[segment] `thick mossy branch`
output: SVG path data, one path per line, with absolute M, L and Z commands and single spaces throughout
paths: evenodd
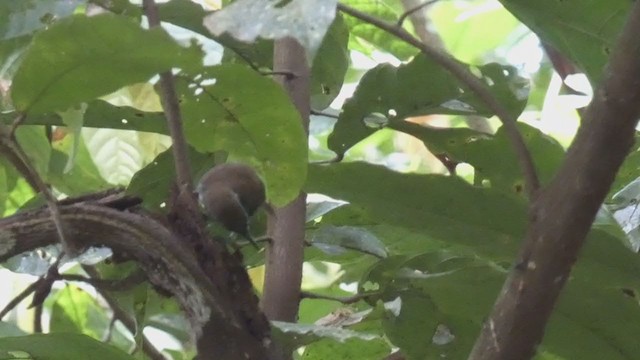
M 231 256 L 213 268 L 217 274 L 211 274 L 199 266 L 194 253 L 184 246 L 185 242 L 168 229 L 166 225 L 146 214 L 120 210 L 103 205 L 123 206 L 128 198 L 109 193 L 105 198 L 77 202 L 69 201 L 59 207 L 61 219 L 65 226 L 65 234 L 69 239 L 83 248 L 105 246 L 138 262 L 152 283 L 174 295 L 182 307 L 193 326 L 197 338 L 220 339 L 207 344 L 207 354 L 201 352 L 200 359 L 235 359 L 238 354 L 247 354 L 247 359 L 264 359 L 266 353 L 265 344 L 269 344 L 268 324 L 258 309 L 255 295 L 243 283 L 249 280 L 240 263 L 234 264 Z M 0 220 L 0 261 L 57 242 L 56 229 L 47 208 L 23 212 Z M 217 278 L 215 285 L 210 279 Z

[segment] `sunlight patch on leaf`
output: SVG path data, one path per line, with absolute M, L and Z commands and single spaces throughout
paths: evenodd
M 337 0 L 294 0 L 283 6 L 278 8 L 279 0 L 238 0 L 225 8 L 205 18 L 204 24 L 214 35 L 218 36 L 225 32 L 229 33 L 240 41 L 249 42 L 254 42 L 257 37 L 261 37 L 265 39 L 279 39 L 287 37 L 293 37 L 310 53 L 309 59 L 313 58 L 335 16 Z
M 143 156 L 140 151 L 140 147 L 138 133 L 131 131 L 107 129 L 95 129 L 87 128 L 83 130 L 83 136 L 88 149 L 102 177 L 110 183 L 123 185 L 128 184 L 133 175 L 143 166 Z

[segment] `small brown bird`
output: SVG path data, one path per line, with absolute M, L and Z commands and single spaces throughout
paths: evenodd
M 253 215 L 259 207 L 265 203 L 266 196 L 264 184 L 253 168 L 240 164 L 229 163 L 216 166 L 203 175 L 196 189 L 199 197 L 199 201 L 207 216 L 220 223 L 227 229 L 244 237 L 251 242 L 254 246 L 258 247 L 249 232 L 249 217 Z

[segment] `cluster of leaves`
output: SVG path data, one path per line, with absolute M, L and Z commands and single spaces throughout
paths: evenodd
M 399 66 L 382 64 L 364 72 L 352 97 L 346 101 L 327 140 L 327 148 L 341 158 L 350 159 L 347 150 L 385 130 L 406 133 L 422 141 L 430 151 L 474 168 L 472 184 L 456 176 L 403 174 L 373 164 L 357 161 L 308 166 L 309 151 L 299 116 L 282 89 L 258 71 L 271 68 L 273 42 L 265 39 L 249 45 L 225 35 L 213 37 L 201 24 L 207 13 L 189 0 L 174 0 L 159 6 L 162 20 L 173 25 L 172 33 L 185 29 L 207 39 L 200 44 L 180 45 L 162 29 L 146 30 L 139 26 L 143 11 L 125 0 L 105 1 L 109 13 L 88 17 L 82 14 L 86 0 L 5 2 L 0 5 L 0 77 L 11 81 L 10 96 L 5 93 L 0 121 L 9 125 L 20 111 L 28 115 L 16 136 L 41 176 L 59 192 L 72 196 L 111 187 L 100 159 L 132 158 L 131 175 L 122 182 L 130 193 L 141 196 L 149 210 L 162 211 L 174 174 L 171 156 L 158 136 L 145 145 L 142 135 L 168 133 L 149 79 L 170 68 L 180 69 L 175 78 L 193 172 L 196 177 L 222 157 L 253 164 L 265 179 L 270 203 L 283 206 L 303 189 L 349 202 L 326 201 L 309 205 L 307 262 L 318 267 L 328 263 L 340 265 L 341 274 L 320 291 L 327 296 L 348 296 L 338 283 L 355 283 L 361 300 L 345 308 L 330 300 L 306 299 L 301 303 L 300 324 L 274 324 L 279 339 L 305 348 L 305 359 L 369 359 L 385 357 L 396 346 L 410 359 L 465 358 L 499 290 L 524 233 L 527 219 L 522 177 L 516 157 L 502 128 L 492 135 L 465 128 L 430 128 L 406 121 L 407 117 L 432 114 L 492 117 L 491 111 L 465 86 L 438 65 L 403 42 L 360 20 L 338 14 L 313 59 L 311 99 L 312 109 L 322 111 L 337 97 L 344 82 L 356 73 L 348 71 L 350 50 L 369 55 L 384 51 L 406 62 Z M 556 310 L 540 350 L 540 358 L 619 359 L 633 358 L 640 348 L 633 335 L 640 332 L 638 297 L 640 263 L 614 219 L 605 216 L 599 229 L 594 229 Z M 577 6 L 575 2 L 503 0 L 504 8 L 584 69 L 593 84 L 598 82 L 611 45 L 623 22 L 627 0 L 608 1 L 605 5 Z M 128 358 L 124 353 L 69 332 L 101 339 L 110 324 L 103 306 L 81 288 L 66 287 L 46 302 L 51 312 L 50 335 L 15 337 L 17 329 L 0 322 L 0 353 L 23 351 L 37 358 L 43 351 L 57 358 L 72 358 L 69 348 L 107 359 Z M 491 62 L 481 66 L 468 65 L 515 117 L 528 106 L 535 106 L 544 85 L 532 89 L 513 67 Z M 176 305 L 144 287 L 119 295 L 119 301 L 130 307 L 140 327 L 152 325 L 187 343 Z M 488 62 L 485 53 L 522 28 L 507 11 L 501 10 L 458 31 L 445 31 L 450 24 L 438 24 L 448 45 L 458 43 L 496 17 L 510 25 L 489 39 L 452 50 L 461 60 Z M 544 183 L 551 179 L 565 152 L 557 142 L 529 125 L 518 125 Z M 0 158 L 0 213 L 7 215 L 37 200 L 16 171 Z M 402 11 L 398 1 L 351 0 L 344 3 L 393 22 Z M 636 178 L 638 154 L 633 154 L 623 169 L 615 188 L 616 192 Z M 224 47 L 220 65 L 203 66 L 203 55 L 213 39 Z M 109 343 L 124 350 L 141 339 L 127 337 L 127 330 L 115 327 Z M 438 4 L 439 19 L 453 19 L 455 4 Z M 261 265 L 262 257 L 247 253 L 248 266 Z M 121 274 L 126 271 L 102 264 L 101 271 Z M 636 202 L 637 192 L 626 191 L 623 201 Z M 124 96 L 129 103 L 116 102 Z

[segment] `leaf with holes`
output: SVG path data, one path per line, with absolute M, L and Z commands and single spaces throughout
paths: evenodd
M 434 114 L 453 114 L 490 116 L 494 114 L 465 86 L 459 83 L 452 75 L 430 59 L 418 54 L 411 62 L 395 67 L 388 64 L 379 65 L 366 73 L 361 80 L 352 98 L 347 101 L 328 140 L 328 147 L 339 155 L 343 155 L 348 149 L 363 139 L 396 121 L 400 121 L 411 116 Z M 515 118 L 522 112 L 526 103 L 528 92 L 528 82 L 520 77 L 513 67 L 494 64 L 488 64 L 478 68 L 480 79 L 488 84 L 491 91 L 506 107 Z
M 220 150 L 228 152 L 230 160 L 251 163 L 262 174 L 266 183 L 268 199 L 275 205 L 284 205 L 297 196 L 306 178 L 307 158 L 307 137 L 302 126 L 299 114 L 281 87 L 273 81 L 239 65 L 228 64 L 209 68 L 196 78 L 200 84 L 182 77 L 177 83 L 177 90 L 180 96 L 183 113 L 185 134 L 188 142 L 199 152 L 212 152 Z

